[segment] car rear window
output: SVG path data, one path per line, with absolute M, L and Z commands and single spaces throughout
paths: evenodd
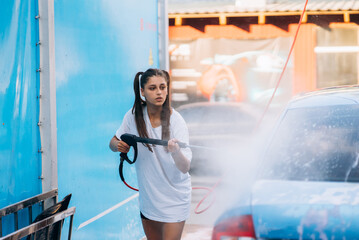
M 338 181 L 359 182 L 359 105 L 342 105 L 339 106 L 303 108 L 293 109 L 288 111 L 274 134 L 272 142 L 264 155 L 264 167 L 261 175 L 266 178 L 277 179 L 318 181 Z

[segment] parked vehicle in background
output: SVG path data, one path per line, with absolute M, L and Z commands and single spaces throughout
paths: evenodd
M 213 229 L 212 240 L 235 239 L 283 239 L 359 239 L 359 112 L 359 86 L 347 86 L 320 90 L 297 97 L 290 102 L 276 125 L 259 162 L 260 168 L 253 184 L 238 199 L 230 208 L 219 217 Z
M 235 152 L 233 146 L 239 146 L 252 134 L 258 120 L 259 116 L 258 112 L 254 106 L 243 103 L 217 102 L 199 102 L 180 106 L 177 110 L 185 120 L 189 130 L 190 144 L 204 146 L 212 149 L 204 149 L 192 148 L 193 155 L 190 173 L 200 175 L 216 175 L 220 174 L 218 166 L 223 160 L 224 153 Z

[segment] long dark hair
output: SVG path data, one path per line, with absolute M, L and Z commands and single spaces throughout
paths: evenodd
M 161 116 L 162 136 L 162 140 L 169 140 L 170 136 L 170 121 L 171 109 L 169 96 L 170 84 L 170 77 L 167 71 L 159 69 L 153 69 L 151 68 L 144 72 L 138 72 L 135 77 L 134 82 L 134 87 L 135 99 L 132 111 L 135 115 L 136 126 L 140 137 L 149 138 L 143 114 L 143 107 L 146 106 L 146 102 L 141 98 L 140 87 L 144 90 L 144 87 L 147 83 L 150 77 L 157 76 L 162 77 L 166 80 L 168 93 L 165 101 L 162 107 Z M 151 145 L 146 144 L 147 148 L 152 152 Z

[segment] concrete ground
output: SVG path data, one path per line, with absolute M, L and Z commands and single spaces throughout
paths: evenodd
M 186 222 L 182 236 L 182 240 L 211 240 L 212 228 L 217 218 L 223 209 L 218 202 L 214 201 L 212 205 L 207 210 L 202 213 L 198 214 L 195 213 L 195 210 L 198 204 L 208 192 L 207 190 L 197 189 L 192 189 L 192 196 L 191 213 L 190 217 Z M 220 179 L 211 177 L 206 177 L 192 176 L 192 187 L 205 187 L 212 188 L 216 183 Z M 209 206 L 213 200 L 213 196 L 217 199 L 219 198 L 212 194 L 198 207 L 197 212 L 201 211 Z
M 186 224 L 182 236 L 182 240 L 211 240 L 212 228 L 204 225 L 190 224 Z

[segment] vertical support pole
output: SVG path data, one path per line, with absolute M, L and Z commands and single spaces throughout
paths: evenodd
M 39 46 L 40 48 L 40 98 L 40 115 L 39 120 L 41 124 L 40 127 L 40 134 L 42 150 L 42 191 L 45 192 L 49 191 L 58 187 L 57 170 L 57 147 L 56 114 L 56 92 L 55 69 L 55 57 L 54 24 L 54 0 L 38 0 L 39 17 L 39 39 L 41 43 Z M 48 206 L 45 202 L 45 208 Z
M 18 229 L 18 212 L 15 212 L 14 215 L 14 221 L 15 231 L 19 230 Z
M 50 239 L 50 226 L 53 226 L 51 225 L 50 225 L 45 228 L 46 230 L 46 237 L 47 235 L 46 239 Z M 60 230 L 60 232 L 61 232 L 61 231 Z
M 266 22 L 266 14 L 265 16 L 262 12 L 260 15 L 259 13 L 258 20 L 258 24 L 260 25 L 264 25 Z
M 182 17 L 178 16 L 176 16 L 175 19 L 175 26 L 182 26 Z
M 0 237 L 2 237 L 2 217 L 0 217 Z
M 158 25 L 159 53 L 159 65 L 160 69 L 165 69 L 163 70 L 169 71 L 169 64 L 168 41 L 169 43 L 168 36 L 168 7 L 167 0 L 158 0 Z
M 30 206 L 28 207 L 29 221 L 29 226 L 32 222 L 32 206 Z
M 349 23 L 350 21 L 350 16 L 349 12 L 345 11 L 347 12 L 344 12 L 343 16 L 344 20 L 345 23 Z
M 69 240 L 71 239 L 72 231 L 73 219 L 74 215 L 71 215 L 70 218 L 69 228 L 68 239 Z
M 316 79 L 316 58 L 314 49 L 316 45 L 316 33 L 315 29 L 318 27 L 314 24 L 305 24 L 301 26 L 296 43 L 294 47 L 294 51 L 293 60 L 294 64 L 293 73 L 294 74 L 293 81 L 293 95 L 303 92 L 312 91 L 316 89 L 317 80 Z M 294 35 L 296 30 L 298 26 L 297 24 L 290 24 L 290 32 Z
M 58 191 L 56 191 L 56 195 L 52 198 L 53 203 L 52 201 L 52 205 L 55 205 L 58 201 Z
M 223 14 L 222 13 L 219 17 L 219 24 L 222 25 L 226 25 L 227 23 L 227 17 Z
M 306 13 L 304 13 L 303 17 L 301 22 L 303 23 L 307 23 L 308 19 L 308 14 Z

